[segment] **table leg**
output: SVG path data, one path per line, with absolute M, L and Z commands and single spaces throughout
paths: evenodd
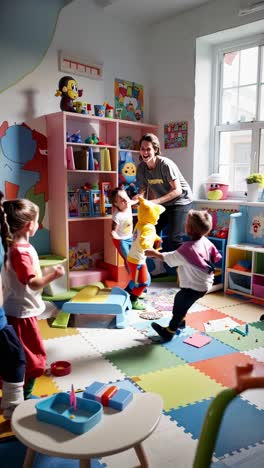
M 27 449 L 23 465 L 23 468 L 31 468 L 33 467 L 33 463 L 36 452 L 30 448 L 27 448 Z
M 138 444 L 134 446 L 135 451 L 140 462 L 142 468 L 149 468 L 149 465 L 145 451 L 142 445 L 143 444 Z
M 87 460 L 80 460 L 80 468 L 90 468 L 92 467 L 91 462 L 91 460 L 89 459 Z

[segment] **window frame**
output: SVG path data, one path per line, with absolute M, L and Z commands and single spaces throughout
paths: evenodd
M 258 54 L 257 87 L 257 95 L 256 116 L 260 115 L 261 95 L 261 85 L 264 85 L 264 82 L 261 82 L 261 74 L 264 69 L 264 52 L 261 57 L 261 46 L 264 48 L 264 34 L 261 35 L 228 42 L 214 47 L 213 55 L 214 59 L 213 70 L 212 116 L 211 137 L 210 151 L 213 156 L 210 169 L 213 172 L 219 172 L 220 146 L 220 138 L 221 132 L 226 132 L 248 130 L 252 130 L 250 165 L 250 173 L 255 172 L 259 172 L 260 158 L 260 153 L 261 131 L 264 127 L 264 121 L 258 120 L 254 120 L 250 122 L 239 122 L 227 124 L 221 124 L 222 107 L 223 75 L 223 62 L 224 54 L 253 47 L 259 47 Z M 229 195 L 233 198 L 241 198 L 245 195 L 243 191 L 229 192 Z M 262 56 L 263 62 L 261 63 Z

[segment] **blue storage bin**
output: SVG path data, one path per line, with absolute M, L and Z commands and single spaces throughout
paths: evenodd
M 229 288 L 248 294 L 250 294 L 251 282 L 251 278 L 248 276 L 239 274 L 237 273 L 231 272 L 229 273 L 228 282 Z

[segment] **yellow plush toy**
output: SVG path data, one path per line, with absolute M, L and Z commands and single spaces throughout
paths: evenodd
M 141 197 L 139 197 L 138 219 L 133 232 L 133 241 L 127 259 L 131 275 L 131 280 L 125 290 L 129 293 L 133 308 L 139 310 L 144 310 L 145 308 L 144 303 L 138 299 L 141 294 L 142 294 L 146 286 L 150 285 L 150 276 L 146 264 L 146 258 L 144 252 L 145 249 L 153 248 L 154 244 L 161 241 L 161 239 L 156 233 L 155 225 L 157 224 L 160 214 L 164 212 L 165 208 Z

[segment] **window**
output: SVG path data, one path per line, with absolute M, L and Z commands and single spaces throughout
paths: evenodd
M 216 121 L 214 127 L 215 148 L 214 171 L 222 174 L 229 183 L 231 191 L 238 195 L 245 192 L 246 188 L 245 177 L 253 172 L 264 172 L 264 40 L 248 45 L 218 49 L 218 58 L 216 67 L 217 85 L 218 91 L 216 101 Z

